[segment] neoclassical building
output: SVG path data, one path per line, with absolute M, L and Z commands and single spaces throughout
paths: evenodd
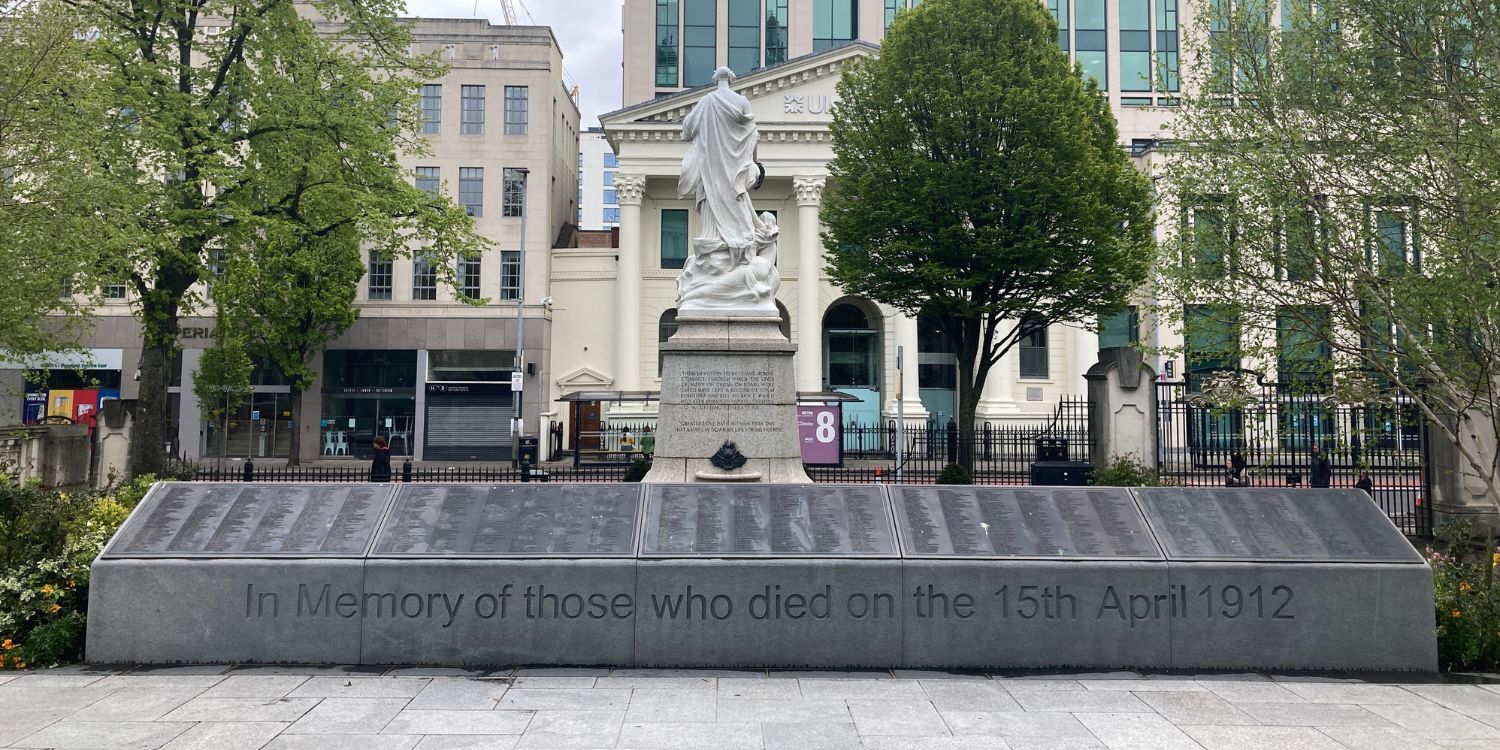
M 957 359 L 917 320 L 863 297 L 846 294 L 821 273 L 825 260 L 818 217 L 832 152 L 829 128 L 839 74 L 847 61 L 879 52 L 872 43 L 856 41 L 741 75 L 731 85 L 750 100 L 759 127 L 758 161 L 765 167 L 765 183 L 751 194 L 756 210 L 774 213 L 780 226 L 779 262 L 782 284 L 778 297 L 785 332 L 798 347 L 795 363 L 798 392 L 809 394 L 837 390 L 857 399 L 843 405 L 844 423 L 874 424 L 895 416 L 899 382 L 907 419 L 946 419 L 955 413 Z M 677 195 L 677 181 L 687 144 L 681 138 L 682 120 L 708 88 L 702 87 L 655 98 L 602 116 L 600 121 L 619 162 L 614 184 L 620 208 L 619 248 L 555 249 L 551 277 L 553 328 L 552 350 L 553 400 L 598 391 L 603 398 L 586 400 L 582 408 L 559 405 L 558 417 L 571 431 L 592 429 L 592 419 L 649 419 L 656 409 L 650 401 L 613 400 L 606 394 L 660 391 L 660 344 L 675 331 L 675 281 L 697 229 L 691 199 Z M 1006 355 L 985 386 L 979 408 L 981 422 L 1034 421 L 1050 415 L 1061 396 L 1084 392 L 1083 372 L 1096 361 L 1100 338 L 1092 331 L 1056 325 L 1029 338 Z M 1144 109 L 1121 113 L 1125 142 L 1160 132 L 1161 112 Z M 1104 322 L 1105 336 L 1132 336 L 1130 315 Z M 904 351 L 904 379 L 897 371 L 897 347 Z M 590 415 L 581 427 L 577 413 Z

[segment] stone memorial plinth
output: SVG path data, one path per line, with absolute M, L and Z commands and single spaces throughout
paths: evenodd
M 779 317 L 761 315 L 679 314 L 677 332 L 662 346 L 665 352 L 654 458 L 646 482 L 734 482 L 811 483 L 803 468 L 797 428 L 793 357 L 797 347 L 781 334 Z

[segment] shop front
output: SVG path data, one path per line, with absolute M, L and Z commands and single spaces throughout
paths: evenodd
M 372 455 L 372 443 L 376 435 L 386 437 L 394 456 L 412 456 L 416 423 L 417 352 L 413 350 L 329 350 L 324 353 L 324 362 L 319 457 L 347 457 L 369 459 Z

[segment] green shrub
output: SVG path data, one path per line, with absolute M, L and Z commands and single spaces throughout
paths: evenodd
M 650 460 L 646 458 L 636 458 L 626 472 L 622 481 L 627 482 L 641 482 L 650 470 L 652 465 Z
M 936 484 L 945 485 L 972 485 L 973 481 L 972 477 L 964 467 L 956 463 L 947 464 L 936 479 Z
M 1472 527 L 1467 521 L 1455 521 L 1440 529 L 1435 545 L 1426 548 L 1434 575 L 1437 634 L 1440 662 L 1445 669 L 1492 670 L 1500 665 L 1500 550 L 1475 544 L 1472 538 Z
M 1109 463 L 1102 467 L 1095 467 L 1092 476 L 1092 484 L 1100 486 L 1121 487 L 1150 487 L 1161 486 L 1162 482 L 1158 472 L 1134 457 L 1135 456 L 1117 456 Z

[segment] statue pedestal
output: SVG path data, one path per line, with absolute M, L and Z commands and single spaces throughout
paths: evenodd
M 678 330 L 664 346 L 662 393 L 657 425 L 653 466 L 645 482 L 736 482 L 809 483 L 802 464 L 796 418 L 796 398 L 793 359 L 796 348 L 780 331 L 780 318 L 774 314 L 692 313 L 678 314 Z M 741 465 L 724 468 L 711 461 L 729 442 L 745 460 Z

